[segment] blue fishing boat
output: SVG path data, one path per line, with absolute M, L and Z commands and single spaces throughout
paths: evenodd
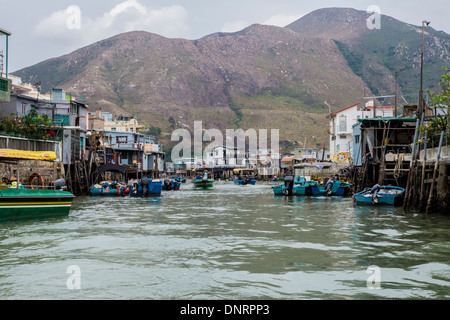
M 234 169 L 234 179 L 233 177 L 234 184 L 239 185 L 255 185 L 257 181 L 255 175 L 255 171 L 254 169 L 242 168 L 237 168 L 239 169 Z
M 339 186 L 333 195 L 338 196 L 347 196 L 350 194 L 351 190 L 352 184 L 343 182 L 340 182 Z
M 162 184 L 161 180 L 157 179 L 156 180 L 150 179 L 148 179 L 148 184 L 146 183 L 142 183 L 142 180 L 133 180 L 128 183 L 128 185 L 129 193 L 130 197 L 159 197 L 161 196 L 162 188 Z
M 315 180 L 312 184 L 311 182 L 311 192 L 313 196 L 325 196 L 326 194 L 325 187 L 320 183 L 316 181 Z
M 368 188 L 354 195 L 354 202 L 357 204 L 368 204 L 372 205 L 376 204 L 383 205 L 383 204 L 390 205 L 399 205 L 402 203 L 405 190 L 404 188 L 393 186 L 379 186 L 378 192 L 374 192 L 374 188 Z
M 311 184 L 311 189 L 313 197 L 314 196 L 346 196 L 350 193 L 352 184 L 348 183 L 345 183 L 338 180 L 334 181 L 330 180 L 324 185 L 317 182 Z
M 312 195 L 311 186 L 315 182 L 307 180 L 303 177 L 299 177 L 287 176 L 284 181 L 284 184 L 275 186 L 272 187 L 275 196 L 284 196 L 282 195 L 289 196 L 307 196 Z
M 180 190 L 181 183 L 175 180 L 175 179 L 173 180 L 166 178 L 163 183 L 162 186 L 162 190 L 167 191 L 176 191 Z
M 256 183 L 256 179 L 246 178 L 239 179 L 239 178 L 232 179 L 236 185 L 255 185 Z
M 94 185 L 90 187 L 90 194 L 93 196 L 122 196 L 126 194 L 127 186 L 125 183 L 107 181 L 103 181 L 103 182 Z
M 187 179 L 183 177 L 177 177 L 173 179 L 177 182 L 183 183 L 186 183 Z

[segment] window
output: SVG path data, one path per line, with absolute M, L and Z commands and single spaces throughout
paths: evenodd
M 70 108 L 71 112 L 69 113 L 74 114 L 78 114 L 78 106 L 74 104 L 71 104 Z
M 340 115 L 339 122 L 339 132 L 346 132 L 347 130 L 347 117 L 343 115 L 341 117 Z
M 128 143 L 128 137 L 126 136 L 117 136 L 116 138 L 116 142 L 119 143 Z
M 360 135 L 355 135 L 355 144 L 359 144 L 360 142 Z

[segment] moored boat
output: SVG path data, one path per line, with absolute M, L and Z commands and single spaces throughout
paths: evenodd
M 129 196 L 132 197 L 159 197 L 161 196 L 162 188 L 162 184 L 161 180 L 157 179 L 156 180 L 150 179 L 148 179 L 148 183 L 144 182 L 143 184 L 141 180 L 134 180 L 130 181 L 128 185 L 129 191 Z
M 356 204 L 368 204 L 373 205 L 377 204 L 382 205 L 384 204 L 389 205 L 399 205 L 402 203 L 405 190 L 404 188 L 393 186 L 379 186 L 375 186 L 372 188 L 368 188 L 354 195 L 353 197 Z
M 127 190 L 128 188 L 126 184 L 125 183 L 106 181 L 104 181 L 99 184 L 96 184 L 90 187 L 90 194 L 93 196 L 120 196 L 128 194 Z
M 284 185 L 273 186 L 272 188 L 275 195 L 283 195 L 306 196 L 346 196 L 350 193 L 352 184 L 342 182 L 338 180 L 336 181 L 330 180 L 329 184 L 325 186 L 317 181 L 308 180 L 304 177 L 300 177 L 286 176 Z
M 313 196 L 346 196 L 350 193 L 352 184 L 339 181 L 339 180 L 334 181 L 329 179 L 328 184 L 323 185 L 317 182 L 311 185 L 311 189 Z
M 175 179 L 173 180 L 168 179 L 164 179 L 164 181 L 162 185 L 162 190 L 167 191 L 176 191 L 180 190 L 181 182 L 176 181 Z
M 350 194 L 352 185 L 351 183 L 340 182 L 339 186 L 333 195 L 340 196 L 347 196 Z
M 16 164 L 17 168 L 17 177 L 2 177 L 2 181 L 0 184 L 0 220 L 15 220 L 36 218 L 68 216 L 75 196 L 70 192 L 63 190 L 61 186 L 55 182 L 65 181 L 61 179 L 51 183 L 52 186 L 45 186 L 41 175 L 37 173 L 33 173 L 28 180 L 30 185 L 25 186 L 21 184 L 19 165 L 21 161 L 40 160 L 38 161 L 52 162 L 57 159 L 56 153 L 49 151 L 30 151 L 6 149 L 0 149 L 0 162 L 4 161 L 10 164 Z M 38 177 L 38 185 L 33 185 L 32 182 L 35 177 Z
M 273 191 L 276 196 L 306 196 L 312 195 L 311 186 L 314 182 L 308 180 L 304 177 L 300 177 L 286 176 L 284 180 L 284 184 L 275 186 L 272 186 Z
M 7 189 L 0 189 L 0 220 L 28 219 L 33 218 L 44 217 L 67 216 L 69 213 L 71 208 L 72 202 L 75 197 L 72 193 L 66 191 L 49 189 L 45 190 L 33 189 L 19 189 L 9 188 Z
M 186 183 L 187 179 L 183 177 L 177 177 L 173 179 L 177 182 L 183 183 Z

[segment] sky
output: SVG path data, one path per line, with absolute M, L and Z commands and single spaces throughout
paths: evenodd
M 196 39 L 217 32 L 234 32 L 256 23 L 283 27 L 317 9 L 332 7 L 352 8 L 365 11 L 371 6 L 379 6 L 380 13 L 414 25 L 421 25 L 423 20 L 430 21 L 433 28 L 450 34 L 450 0 L 403 0 L 397 1 L 377 0 L 317 0 L 313 1 L 293 0 L 129 0 L 42 0 L 38 1 L 0 0 L 0 28 L 13 33 L 9 39 L 9 72 L 13 72 L 53 57 L 58 57 L 93 43 L 124 32 L 133 31 L 147 31 L 171 38 Z M 5 52 L 6 42 L 4 36 L 0 36 L 0 51 Z

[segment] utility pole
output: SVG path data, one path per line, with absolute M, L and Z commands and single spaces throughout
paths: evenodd
M 420 82 L 419 101 L 418 112 L 417 117 L 421 118 L 424 111 L 423 94 L 423 77 L 424 49 L 424 31 L 425 23 L 428 27 L 430 23 L 430 22 L 423 20 L 422 23 L 422 41 L 421 60 L 421 75 Z

